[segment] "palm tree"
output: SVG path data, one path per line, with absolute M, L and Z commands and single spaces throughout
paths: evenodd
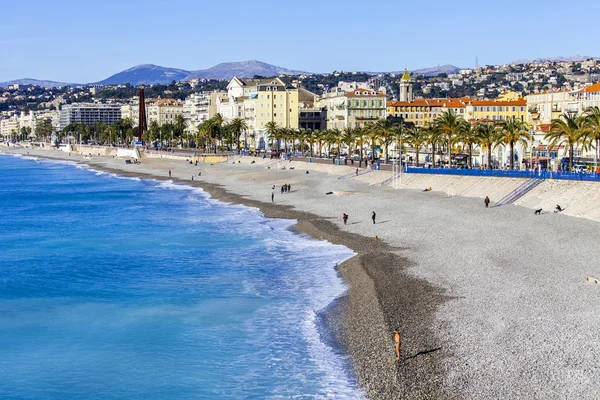
M 327 145 L 327 158 L 329 158 L 331 154 L 331 148 L 332 144 L 334 144 L 338 142 L 339 130 L 331 129 L 333 130 L 326 130 L 324 136 L 324 140 Z M 338 153 L 339 155 L 339 150 Z
M 238 153 L 239 155 L 241 150 L 240 142 L 241 134 L 247 132 L 248 126 L 244 119 L 240 118 L 236 118 L 228 125 L 229 129 L 232 136 L 232 142 L 236 142 L 235 143 L 237 147 Z
M 175 117 L 173 124 L 173 128 L 175 136 L 179 138 L 182 138 L 186 125 L 186 121 L 185 117 L 181 114 L 180 114 Z M 180 143 L 181 145 L 181 140 Z
M 435 160 L 436 152 L 436 147 L 444 140 L 443 134 L 439 128 L 435 125 L 429 125 L 423 128 L 427 132 L 426 139 L 427 143 L 431 146 L 432 152 L 431 162 L 434 169 L 436 166 Z
M 377 140 L 378 139 L 380 135 L 380 131 L 378 130 L 376 125 L 372 123 L 371 123 L 364 127 L 364 131 L 368 137 L 371 145 L 371 157 L 374 162 L 375 159 L 375 147 Z M 367 156 L 367 162 L 368 160 L 368 154 Z
M 389 159 L 388 149 L 390 144 L 394 139 L 396 135 L 395 126 L 390 120 L 386 119 L 380 119 L 375 123 L 375 128 L 378 132 L 378 137 L 384 145 L 385 163 L 388 163 Z
M 419 161 L 420 147 L 426 143 L 427 143 L 428 137 L 427 139 L 428 131 L 426 127 L 417 128 L 413 127 L 409 129 L 408 128 L 406 138 L 407 142 L 415 149 L 416 155 L 416 167 L 419 168 Z
M 319 157 L 323 158 L 322 157 L 322 152 L 324 144 L 326 141 L 327 130 L 316 130 L 314 131 L 315 137 L 315 139 L 318 146 Z
M 353 144 L 356 144 L 356 130 L 355 128 L 345 127 L 341 135 L 341 143 L 345 144 L 348 148 L 348 155 L 351 159 L 353 148 Z
M 584 134 L 582 138 L 583 142 L 591 146 L 595 147 L 594 156 L 594 160 L 595 166 L 594 171 L 597 171 L 598 167 L 598 163 L 600 144 L 600 108 L 596 106 L 587 109 L 585 113 L 585 121 L 586 129 Z
M 279 154 L 279 140 L 280 138 L 279 133 L 280 135 L 279 129 L 277 123 L 273 121 L 270 121 L 265 124 L 266 131 L 267 129 L 269 139 L 272 140 L 276 140 L 276 145 L 277 151 Z
M 437 117 L 434 123 L 441 133 L 443 134 L 447 144 L 448 160 L 448 165 L 451 169 L 451 155 L 452 141 L 456 137 L 458 132 L 460 128 L 461 121 L 463 118 L 450 109 L 450 110 L 445 111 Z
M 492 157 L 492 149 L 496 146 L 500 139 L 500 136 L 497 128 L 495 124 L 491 122 L 483 122 L 478 124 L 477 123 L 476 131 L 478 140 L 481 145 L 487 149 L 488 169 L 492 169 L 491 159 Z
M 565 144 L 568 146 L 569 152 L 569 171 L 572 171 L 573 167 L 573 160 L 574 146 L 580 142 L 585 132 L 586 124 L 586 117 L 582 115 L 578 116 L 573 113 L 564 112 L 560 117 L 551 121 L 551 130 L 545 135 L 544 139 L 550 141 L 549 148 L 550 149 L 557 145 L 558 146 Z
M 521 143 L 525 147 L 527 146 L 529 141 L 532 139 L 527 126 L 524 122 L 519 119 L 514 118 L 512 119 L 508 119 L 500 122 L 499 127 L 502 142 L 510 146 L 510 169 L 514 170 L 514 157 L 515 159 L 514 146 L 517 143 Z
M 203 122 L 199 127 L 199 134 L 205 136 L 208 143 L 213 142 L 215 155 L 217 152 L 217 141 L 222 139 L 222 128 L 224 121 L 223 117 L 219 112 L 211 118 Z
M 460 124 L 457 138 L 459 138 L 462 143 L 468 147 L 469 157 L 468 162 L 468 166 L 470 170 L 472 167 L 472 161 L 473 145 L 478 143 L 478 138 L 476 128 L 470 122 L 463 119 Z

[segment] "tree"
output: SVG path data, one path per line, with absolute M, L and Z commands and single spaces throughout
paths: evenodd
M 377 128 L 376 124 L 371 123 L 366 126 L 365 126 L 363 131 L 367 136 L 369 140 L 371 147 L 371 157 L 374 162 L 375 159 L 375 146 L 379 137 L 380 133 L 380 132 Z M 368 154 L 367 156 L 367 162 L 368 160 Z
M 444 139 L 443 134 L 440 130 L 436 125 L 430 125 L 424 128 L 427 133 L 426 138 L 427 136 L 427 142 L 431 147 L 432 151 L 432 155 L 431 159 L 432 165 L 435 169 L 436 164 L 435 162 L 436 148 L 443 139 Z
M 500 138 L 502 142 L 510 146 L 510 169 L 514 170 L 514 160 L 515 156 L 514 147 L 515 143 L 521 143 L 525 148 L 531 139 L 531 136 L 525 123 L 519 119 L 514 118 L 502 121 L 499 125 Z
M 352 158 L 353 147 L 356 143 L 356 130 L 355 128 L 345 127 L 341 136 L 341 143 L 345 144 L 348 148 L 348 156 Z
M 573 158 L 574 148 L 582 139 L 585 132 L 586 124 L 586 117 L 583 115 L 579 116 L 573 113 L 564 112 L 560 117 L 551 121 L 551 129 L 545 136 L 544 140 L 549 140 L 549 149 L 552 149 L 554 146 L 567 145 L 569 152 L 569 171 L 572 171 L 573 167 Z
M 595 149 L 594 153 L 595 171 L 597 171 L 598 167 L 598 163 L 600 143 L 600 108 L 596 106 L 588 108 L 585 113 L 585 125 L 586 129 L 582 137 L 582 143 L 587 146 L 594 147 Z
M 181 114 L 180 114 L 175 117 L 173 124 L 173 130 L 174 136 L 178 138 L 182 138 L 186 125 L 186 121 L 185 117 Z M 179 142 L 181 145 L 181 140 Z
M 478 143 L 478 137 L 476 129 L 470 122 L 463 119 L 460 124 L 457 137 L 463 144 L 467 146 L 469 155 L 468 163 L 468 167 L 472 169 L 472 161 L 473 145 Z
M 389 145 L 394 139 L 396 135 L 395 126 L 391 120 L 385 119 L 380 119 L 375 123 L 375 128 L 378 132 L 377 134 L 379 138 L 384 146 L 385 160 L 386 164 L 389 160 L 389 156 L 388 151 Z
M 492 157 L 492 149 L 496 146 L 500 139 L 499 133 L 495 124 L 491 122 L 483 122 L 477 124 L 476 131 L 478 140 L 482 147 L 486 148 L 487 150 L 488 169 L 492 169 L 491 159 Z
M 279 128 L 276 122 L 272 121 L 270 121 L 265 124 L 266 131 L 267 129 L 268 136 L 270 140 L 275 140 L 277 152 L 279 153 L 279 141 L 281 137 L 280 134 Z
M 228 125 L 230 132 L 232 136 L 232 141 L 235 142 L 239 155 L 241 150 L 240 144 L 239 146 L 240 142 L 241 135 L 247 131 L 248 127 L 247 123 L 241 118 L 236 118 Z
M 445 111 L 441 114 L 435 119 L 434 123 L 438 129 L 444 136 L 447 145 L 448 159 L 448 165 L 451 169 L 451 156 L 452 142 L 457 135 L 460 128 L 461 121 L 463 118 L 456 114 L 452 109 Z
M 413 127 L 407 130 L 406 140 L 414 149 L 416 153 L 416 167 L 419 167 L 419 161 L 420 147 L 426 143 L 428 139 L 427 137 L 428 133 L 428 129 L 425 127 L 416 128 L 418 127 Z

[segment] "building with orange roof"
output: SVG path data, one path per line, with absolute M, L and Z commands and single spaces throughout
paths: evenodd
M 579 110 L 584 111 L 591 107 L 600 107 L 600 81 L 579 91 L 573 94 L 579 104 Z
M 405 123 L 409 123 L 419 127 L 425 126 L 433 122 L 436 117 L 445 111 L 452 110 L 457 114 L 464 117 L 466 109 L 465 101 L 469 98 L 454 98 L 424 99 L 421 98 L 410 101 L 393 101 L 388 103 L 387 108 L 388 115 L 398 118 L 402 118 Z
M 503 100 L 499 99 L 489 100 L 478 100 L 474 99 L 467 102 L 466 112 L 467 118 L 477 120 L 486 120 L 499 121 L 511 119 L 519 119 L 524 122 L 528 122 L 527 102 L 523 97 L 516 100 Z

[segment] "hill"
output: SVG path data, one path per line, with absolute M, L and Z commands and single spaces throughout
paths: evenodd
M 231 79 L 235 76 L 242 78 L 250 78 L 256 75 L 268 77 L 283 75 L 294 75 L 308 73 L 302 71 L 292 70 L 285 68 L 254 60 L 249 61 L 221 63 L 208 69 L 193 71 L 184 79 L 188 80 L 198 78 Z
M 7 87 L 15 84 L 26 85 L 31 85 L 49 88 L 68 86 L 76 86 L 77 84 L 58 82 L 46 80 L 40 80 L 28 78 L 19 79 L 5 82 L 0 82 L 0 87 Z
M 141 64 L 113 75 L 101 81 L 95 83 L 95 84 L 106 85 L 110 85 L 130 83 L 132 86 L 143 85 L 160 84 L 171 83 L 173 80 L 178 81 L 183 80 L 190 72 L 182 69 L 170 68 L 149 64 Z

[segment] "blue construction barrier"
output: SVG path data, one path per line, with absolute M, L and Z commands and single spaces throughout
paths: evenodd
M 518 170 L 499 170 L 461 169 L 439 168 L 422 168 L 408 167 L 405 172 L 409 173 L 432 174 L 490 177 L 521 178 L 553 179 L 564 180 L 591 181 L 600 181 L 600 174 L 590 173 L 582 173 L 556 172 L 544 170 L 540 171 Z

